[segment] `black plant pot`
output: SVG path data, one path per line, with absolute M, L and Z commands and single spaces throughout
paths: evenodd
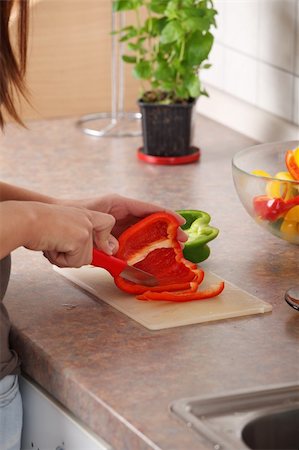
M 142 152 L 146 155 L 151 155 L 159 157 L 179 157 L 192 154 L 194 147 L 191 147 L 191 132 L 192 112 L 195 101 L 184 104 L 173 104 L 167 105 L 151 103 L 147 103 L 139 101 L 139 105 L 142 116 L 142 125 L 143 145 Z

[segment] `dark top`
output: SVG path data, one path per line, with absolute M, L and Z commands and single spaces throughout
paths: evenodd
M 7 375 L 19 373 L 19 362 L 17 354 L 9 348 L 9 334 L 11 326 L 8 314 L 6 309 L 2 301 L 6 292 L 9 280 L 10 274 L 11 262 L 11 258 L 9 254 L 8 256 L 1 260 L 0 261 L 0 380 Z

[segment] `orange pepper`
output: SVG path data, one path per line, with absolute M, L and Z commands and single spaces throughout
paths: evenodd
M 294 179 L 299 181 L 299 166 L 297 163 L 298 158 L 299 148 L 298 148 L 294 150 L 289 150 L 286 152 L 285 161 L 287 167 L 290 173 Z

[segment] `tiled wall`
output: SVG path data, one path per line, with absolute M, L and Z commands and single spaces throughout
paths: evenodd
M 218 12 L 217 21 L 218 27 L 214 34 L 215 42 L 210 58 L 213 65 L 210 69 L 202 71 L 201 77 L 204 82 L 253 105 L 295 124 L 299 124 L 299 0 L 215 0 L 214 5 Z

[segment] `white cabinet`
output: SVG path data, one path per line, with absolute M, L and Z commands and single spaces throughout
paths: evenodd
M 24 412 L 22 442 L 21 450 L 113 450 L 111 446 L 99 438 L 89 431 L 57 403 L 34 384 L 24 377 L 20 377 L 20 388 L 23 401 L 23 408 Z

